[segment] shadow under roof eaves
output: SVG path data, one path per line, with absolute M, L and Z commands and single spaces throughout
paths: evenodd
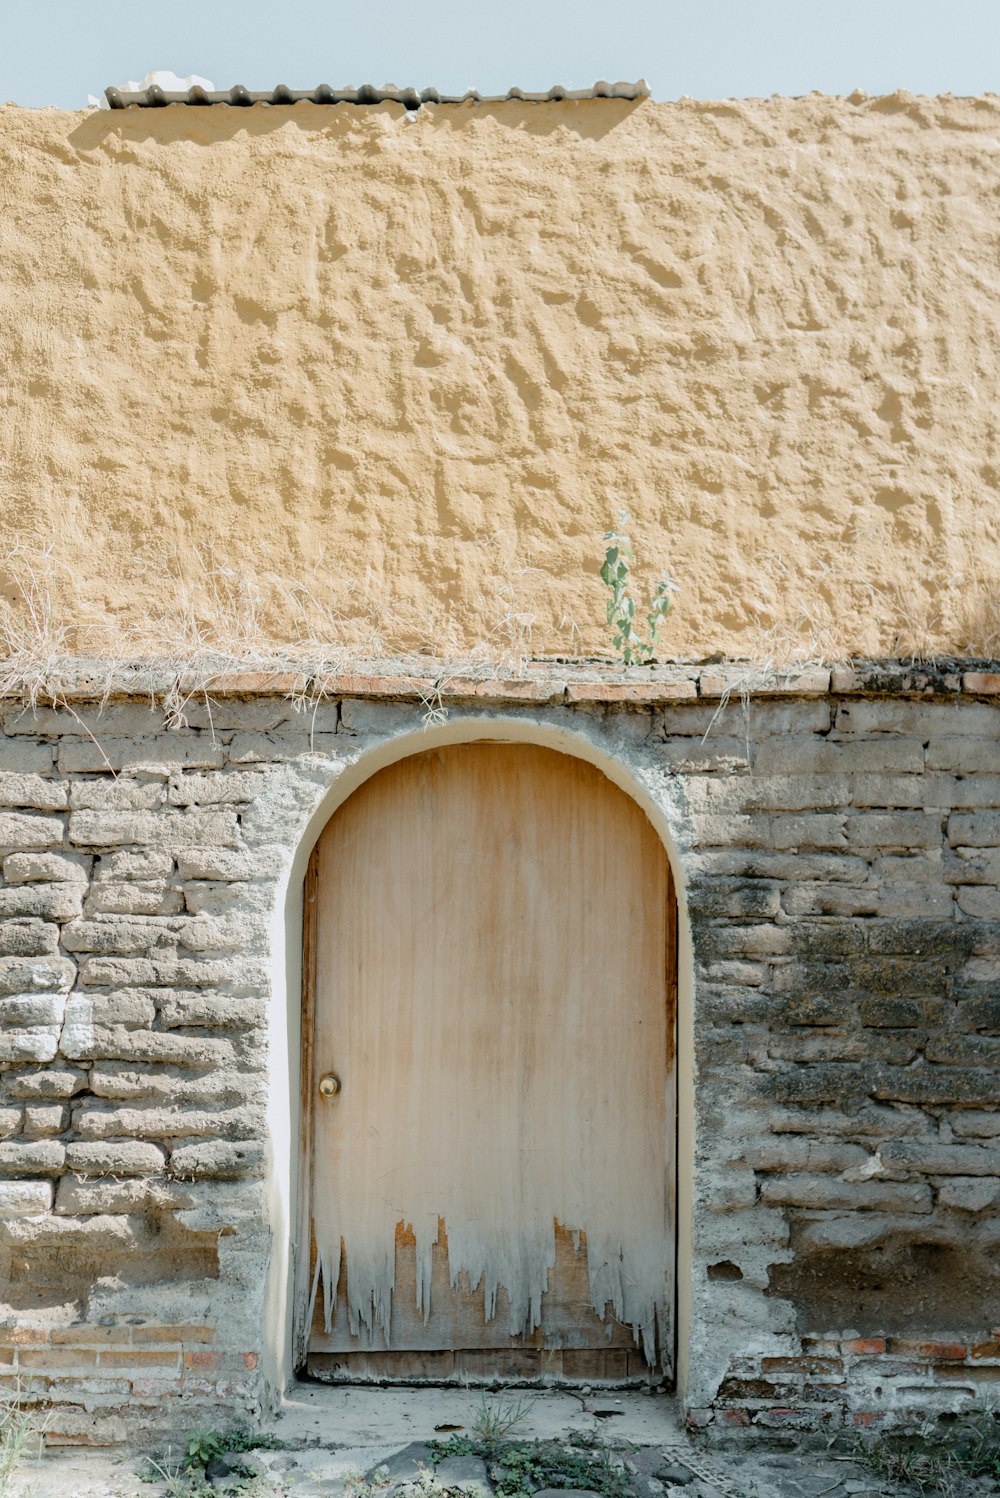
M 601 99 L 634 101 L 649 97 L 650 91 L 644 79 L 634 83 L 597 81 L 591 88 L 571 90 L 556 84 L 546 92 L 531 92 L 513 87 L 504 95 L 484 96 L 474 89 L 457 95 L 444 94 L 432 87 L 419 90 L 388 85 L 378 88 L 368 83 L 355 88 L 336 89 L 325 83 L 314 88 L 294 90 L 281 83 L 269 91 L 251 91 L 239 83 L 228 90 L 207 90 L 198 84 L 182 91 L 167 91 L 155 83 L 139 91 L 126 92 L 112 85 L 105 89 L 105 96 L 111 108 L 120 109 L 129 107 L 154 108 L 174 104 L 197 106 L 230 105 L 244 107 L 256 104 L 289 105 L 304 101 L 316 104 L 338 104 L 375 105 L 387 101 L 398 103 L 409 109 L 418 109 L 424 104 L 493 104 L 511 101 L 535 103 Z

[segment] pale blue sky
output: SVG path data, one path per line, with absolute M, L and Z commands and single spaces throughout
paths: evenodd
M 1000 0 L 625 0 L 279 0 L 0 0 L 0 99 L 31 106 L 83 107 L 88 95 L 157 67 L 207 76 L 220 88 L 241 82 L 252 88 L 371 82 L 502 93 L 513 84 L 529 89 L 647 76 L 655 98 L 749 96 L 863 90 L 972 93 L 1000 89 Z

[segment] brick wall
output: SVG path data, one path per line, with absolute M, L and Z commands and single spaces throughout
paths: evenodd
M 568 733 L 626 771 L 669 826 L 686 898 L 694 961 L 694 1051 L 679 1058 L 693 1084 L 689 1290 L 690 1417 L 716 1431 L 780 1425 L 837 1427 L 949 1411 L 993 1388 L 1000 1371 L 997 1311 L 1000 1178 L 1000 707 L 956 678 L 844 677 L 793 683 L 788 693 L 719 705 L 720 682 L 705 673 L 669 682 L 569 687 L 563 682 L 456 690 L 451 722 L 477 713 L 487 734 L 505 723 Z M 263 1375 L 266 1275 L 276 1232 L 267 1179 L 290 1168 L 273 1154 L 266 1106 L 281 1091 L 269 1066 L 268 1022 L 283 1003 L 272 951 L 284 877 L 310 823 L 342 772 L 395 733 L 421 730 L 425 709 L 418 701 L 329 700 L 300 715 L 287 699 L 268 697 L 191 704 L 180 730 L 142 702 L 4 711 L 0 739 L 0 1355 L 4 1382 L 30 1378 L 34 1396 L 56 1406 L 51 1439 L 99 1441 L 252 1415 L 269 1395 Z

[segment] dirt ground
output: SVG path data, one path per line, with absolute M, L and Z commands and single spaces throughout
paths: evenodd
M 217 1492 L 242 1492 L 246 1498 L 444 1498 L 504 1498 L 515 1475 L 510 1442 L 528 1448 L 539 1466 L 523 1480 L 523 1490 L 545 1492 L 545 1498 L 568 1498 L 575 1492 L 604 1498 L 882 1498 L 915 1490 L 888 1483 L 838 1450 L 808 1450 L 787 1434 L 754 1451 L 708 1452 L 682 1430 L 673 1402 L 665 1396 L 641 1393 L 495 1391 L 487 1393 L 455 1389 L 352 1389 L 302 1385 L 271 1421 L 266 1434 L 277 1444 L 217 1461 L 201 1484 L 157 1478 L 147 1458 L 135 1453 L 56 1450 L 21 1464 L 10 1491 L 19 1498 L 178 1498 Z M 962 1477 L 954 1498 L 998 1492 L 997 1485 Z M 496 1456 L 471 1451 L 491 1417 L 496 1438 Z M 155 1453 L 165 1474 L 176 1468 L 182 1455 L 179 1442 L 176 1451 Z M 449 1443 L 444 1457 L 430 1442 Z

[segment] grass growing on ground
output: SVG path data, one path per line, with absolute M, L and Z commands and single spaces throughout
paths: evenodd
M 1000 1410 L 991 1407 L 970 1413 L 946 1426 L 930 1422 L 914 1434 L 891 1433 L 860 1444 L 856 1453 L 858 1461 L 869 1467 L 881 1480 L 905 1483 L 921 1495 L 938 1495 L 942 1498 L 966 1498 L 970 1479 L 988 1478 L 1000 1485 Z
M 166 1498 L 210 1498 L 219 1491 L 209 1478 L 207 1468 L 219 1456 L 243 1453 L 258 1449 L 272 1449 L 280 1444 L 274 1437 L 236 1431 L 225 1432 L 200 1427 L 191 1432 L 185 1444 L 185 1455 L 177 1461 L 169 1450 L 161 1460 L 149 1458 L 142 1480 L 148 1483 L 163 1484 Z M 226 1491 L 242 1494 L 244 1498 L 277 1498 L 285 1489 L 276 1485 L 274 1480 L 237 1464 L 231 1475 Z
M 0 1495 L 8 1494 L 11 1478 L 24 1457 L 40 1455 L 45 1426 L 45 1419 L 40 1419 L 36 1411 L 24 1407 L 28 1391 L 17 1385 L 10 1396 L 0 1401 Z
M 448 1441 L 431 1443 L 436 1466 L 449 1456 L 477 1455 L 490 1463 L 490 1476 L 498 1498 L 523 1498 L 542 1488 L 581 1489 L 600 1493 L 606 1498 L 626 1498 L 630 1491 L 629 1474 L 601 1443 L 573 1448 L 548 1441 L 451 1436 Z

